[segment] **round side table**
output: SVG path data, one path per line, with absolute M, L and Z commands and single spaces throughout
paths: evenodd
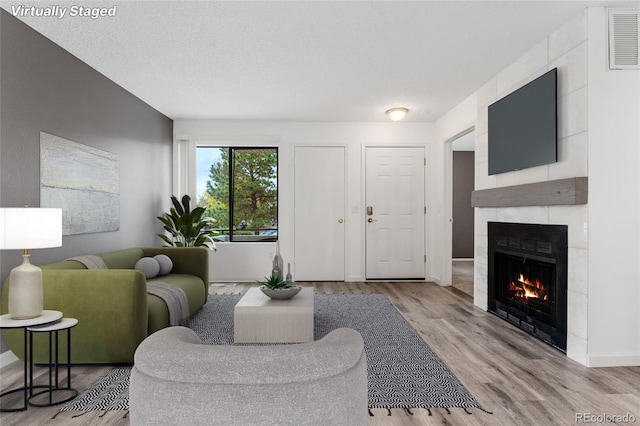
M 76 389 L 71 388 L 71 329 L 78 324 L 78 320 L 74 318 L 64 318 L 54 323 L 30 327 L 27 329 L 30 333 L 30 345 L 31 375 L 33 372 L 33 333 L 49 333 L 49 385 L 46 390 L 31 395 L 27 402 L 32 406 L 45 407 L 56 405 L 69 401 L 77 396 L 78 393 Z M 59 387 L 59 331 L 67 330 L 67 387 Z M 55 364 L 52 360 L 52 335 L 55 335 Z M 54 393 L 62 393 L 64 396 L 54 401 L 53 396 Z M 48 394 L 48 399 L 44 401 L 37 397 Z M 53 382 L 53 367 L 55 365 L 55 385 Z M 31 376 L 30 380 L 33 385 L 33 377 Z
M 32 390 L 32 383 L 28 381 L 29 376 L 28 369 L 31 364 L 29 357 L 27 337 L 28 333 L 28 328 L 34 326 L 54 322 L 62 318 L 62 312 L 51 310 L 44 310 L 40 316 L 29 319 L 14 319 L 8 314 L 0 315 L 0 329 L 22 328 L 24 331 L 24 387 L 6 391 L 0 394 L 0 398 L 18 392 L 24 392 L 24 406 L 15 408 L 4 408 L 0 407 L 0 412 L 8 412 L 23 411 L 27 409 L 28 403 L 28 391 Z

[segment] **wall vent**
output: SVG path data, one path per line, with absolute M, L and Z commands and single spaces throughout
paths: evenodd
M 619 70 L 640 69 L 640 10 L 634 9 L 614 9 L 609 11 L 609 69 L 614 70 Z

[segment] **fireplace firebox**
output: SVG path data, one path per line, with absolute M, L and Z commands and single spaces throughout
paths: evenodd
M 567 325 L 567 225 L 544 225 L 489 222 L 488 227 L 488 310 L 532 335 L 548 343 L 562 351 L 566 351 Z

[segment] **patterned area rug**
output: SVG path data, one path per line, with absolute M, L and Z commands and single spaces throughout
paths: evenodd
M 342 327 L 352 328 L 360 332 L 364 340 L 368 364 L 369 408 L 446 408 L 462 408 L 470 415 L 469 408 L 483 409 L 471 394 L 407 322 L 386 297 L 380 294 L 367 295 L 315 295 L 315 340 L 320 339 L 332 330 Z M 130 367 L 118 367 L 113 369 L 74 399 L 59 411 L 128 410 L 128 388 Z M 240 298 L 240 295 L 210 295 L 207 304 L 191 320 L 191 327 L 201 338 L 205 344 L 229 345 L 233 343 L 233 308 Z

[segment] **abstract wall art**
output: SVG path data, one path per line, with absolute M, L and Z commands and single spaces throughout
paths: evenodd
M 63 209 L 63 235 L 68 235 L 115 231 L 119 230 L 120 212 L 120 171 L 119 156 L 114 154 L 43 132 L 40 132 L 40 207 L 54 207 Z

